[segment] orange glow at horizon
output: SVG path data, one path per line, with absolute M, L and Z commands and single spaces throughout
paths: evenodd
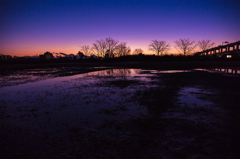
M 71 42 L 71 44 L 64 44 L 64 41 L 59 44 L 44 43 L 38 45 L 31 43 L 25 43 L 11 44 L 5 45 L 1 48 L 0 49 L 0 54 L 15 56 L 38 56 L 45 53 L 47 51 L 51 52 L 52 53 L 59 53 L 61 52 L 67 54 L 72 54 L 76 55 L 77 53 L 80 49 L 80 45 L 76 42 Z M 148 42 L 140 41 L 136 42 L 130 41 L 132 42 L 127 42 L 127 46 L 130 46 L 132 53 L 135 49 L 140 48 L 144 51 L 143 54 L 149 54 L 147 55 L 157 54 L 152 51 L 149 51 L 148 46 Z M 181 53 L 177 51 L 174 46 L 174 42 L 170 42 L 170 49 L 167 54 L 168 55 L 175 54 L 179 54 Z M 90 45 L 91 47 L 92 43 L 87 42 L 89 43 L 80 43 L 83 45 Z M 218 46 L 221 42 L 217 41 L 213 47 Z M 200 51 L 198 47 L 193 51 L 196 52 Z

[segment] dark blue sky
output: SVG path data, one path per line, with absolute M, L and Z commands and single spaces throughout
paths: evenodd
M 195 40 L 210 39 L 218 45 L 223 41 L 233 42 L 240 39 L 240 0 L 169 0 L 165 1 L 157 0 L 130 0 L 126 1 L 106 0 L 85 0 L 81 1 L 61 0 L 6 0 L 1 2 L 0 13 L 0 18 L 1 22 L 0 29 L 1 36 L 0 41 L 0 53 L 14 55 L 30 55 L 41 54 L 46 51 L 54 52 L 75 53 L 79 50 L 79 45 L 91 44 L 96 40 L 108 37 L 127 42 L 132 49 L 139 48 L 144 49 L 145 53 L 151 53 L 148 49 L 149 42 L 154 39 L 161 40 L 165 40 L 171 44 L 173 48 L 168 52 L 175 53 L 173 41 L 182 38 L 189 38 Z

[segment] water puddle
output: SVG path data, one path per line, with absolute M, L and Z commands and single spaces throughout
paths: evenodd
M 170 108 L 167 112 L 162 114 L 164 118 L 174 118 L 183 119 L 196 122 L 214 123 L 216 118 L 213 114 L 219 113 L 221 111 L 219 107 L 217 106 L 212 102 L 207 99 L 209 99 L 208 97 L 212 95 L 214 95 L 214 93 L 201 89 L 197 87 L 183 87 L 179 92 L 178 102 L 177 103 L 175 108 Z
M 179 99 L 179 103 L 186 103 L 192 105 L 205 105 L 209 104 L 207 105 L 214 104 L 210 102 L 199 98 L 203 95 L 209 95 L 207 94 L 211 95 L 213 93 L 209 92 L 208 92 L 204 90 L 198 89 L 200 88 L 187 87 L 185 88 L 184 88 L 179 92 L 180 96 L 178 99 Z
M 87 68 L 71 67 L 59 67 L 57 68 L 48 68 L 28 69 L 22 70 L 8 71 L 4 71 L 0 73 L 0 88 L 3 87 L 10 86 L 27 83 L 31 82 L 35 82 L 51 78 L 69 76 L 76 75 L 82 73 L 88 72 L 92 70 L 102 70 L 107 68 L 105 67 L 91 67 Z

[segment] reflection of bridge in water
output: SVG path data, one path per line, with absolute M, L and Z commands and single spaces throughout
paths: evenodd
M 235 55 L 240 56 L 240 41 L 237 41 L 237 42 L 226 44 L 228 45 L 220 45 L 216 47 L 211 48 L 204 51 L 195 53 L 195 55 L 204 56 L 202 55 L 209 56 L 216 56 L 221 57 L 223 55 Z M 231 56 L 228 57 L 231 58 Z
M 223 68 L 211 68 L 197 69 L 196 70 L 206 71 L 211 72 L 216 72 L 230 74 L 240 75 L 240 68 L 239 67 L 237 68 L 235 67 L 234 69 L 233 67 L 231 68 L 221 67 Z

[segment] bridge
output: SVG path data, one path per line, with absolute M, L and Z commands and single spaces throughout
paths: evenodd
M 221 57 L 222 55 L 236 55 L 240 56 L 240 41 L 236 41 L 238 42 L 229 43 L 226 45 L 220 45 L 216 47 L 211 48 L 204 51 L 195 53 L 194 55 L 201 56 L 216 56 Z M 232 56 L 228 56 L 230 57 Z

